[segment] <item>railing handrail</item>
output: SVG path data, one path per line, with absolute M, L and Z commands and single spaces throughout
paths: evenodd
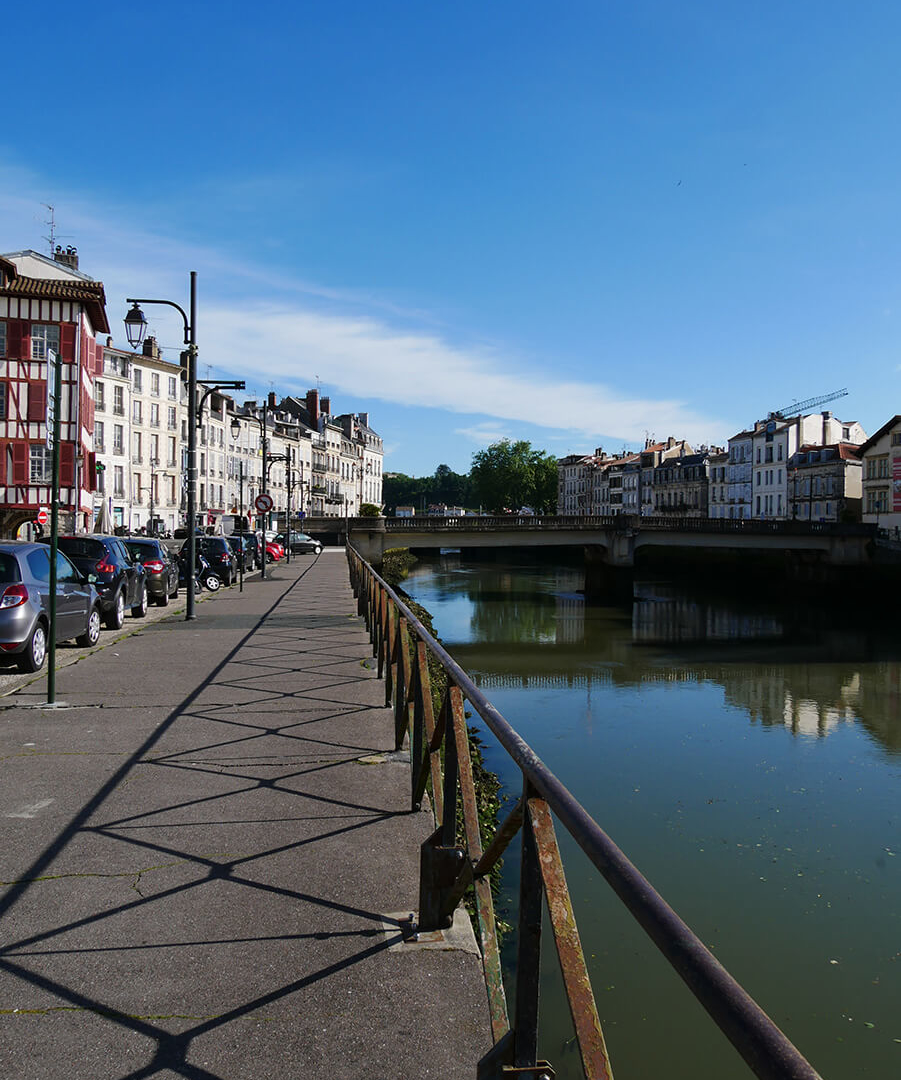
M 436 659 L 521 770 L 526 790 L 534 788 L 638 921 L 757 1076 L 765 1080 L 819 1080 L 819 1075 L 776 1025 L 659 894 L 475 684 L 467 673 L 431 634 L 387 582 L 348 544 L 347 551 L 352 571 L 354 559 L 391 602 L 422 643 Z

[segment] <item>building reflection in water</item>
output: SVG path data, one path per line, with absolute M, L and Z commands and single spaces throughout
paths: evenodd
M 697 596 L 670 584 L 640 582 L 631 611 L 585 604 L 581 572 L 566 568 L 557 571 L 551 589 L 535 603 L 527 603 L 518 583 L 493 575 L 477 589 L 479 600 L 503 598 L 502 611 L 473 610 L 474 635 L 480 643 L 452 649 L 483 688 L 584 689 L 662 683 L 716 683 L 723 687 L 726 703 L 745 713 L 754 724 L 785 727 L 798 736 L 825 736 L 850 723 L 861 723 L 886 750 L 901 754 L 901 650 L 896 643 L 867 627 L 849 627 L 846 611 L 833 621 L 821 611 L 757 606 L 741 601 Z

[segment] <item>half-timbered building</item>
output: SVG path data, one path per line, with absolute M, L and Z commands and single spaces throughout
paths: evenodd
M 61 364 L 59 509 L 61 529 L 70 530 L 89 528 L 96 475 L 93 445 L 94 417 L 93 376 L 103 368 L 103 349 L 94 335 L 109 332 L 103 285 L 79 271 L 76 250 L 57 247 L 54 259 L 28 249 L 0 256 L 0 535 L 12 537 L 23 523 L 34 520 L 40 508 L 51 505 L 51 455 L 47 442 L 48 350 L 56 351 Z

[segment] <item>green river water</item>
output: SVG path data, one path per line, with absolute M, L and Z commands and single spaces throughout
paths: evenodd
M 580 568 L 521 561 L 470 563 L 453 554 L 418 563 L 403 587 L 431 612 L 440 638 L 500 711 L 827 1080 L 901 1077 L 901 640 L 892 624 L 877 626 L 845 605 L 819 607 L 723 597 L 713 590 L 660 579 L 637 580 L 634 606 L 609 607 L 585 602 Z M 616 1079 L 743 1080 L 752 1074 L 586 859 L 558 827 L 574 906 Z M 549 933 L 542 980 L 540 1050 L 561 1077 L 582 1076 Z M 486 734 L 486 763 L 498 773 L 510 798 L 520 795 L 520 775 Z M 499 904 L 503 918 L 515 923 L 518 851 L 510 849 Z M 515 977 L 513 934 L 504 949 L 509 992 Z

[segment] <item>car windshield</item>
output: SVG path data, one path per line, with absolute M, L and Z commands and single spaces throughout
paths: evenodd
M 17 560 L 14 555 L 6 552 L 0 552 L 0 582 L 7 583 L 16 583 L 21 581 L 21 577 Z

